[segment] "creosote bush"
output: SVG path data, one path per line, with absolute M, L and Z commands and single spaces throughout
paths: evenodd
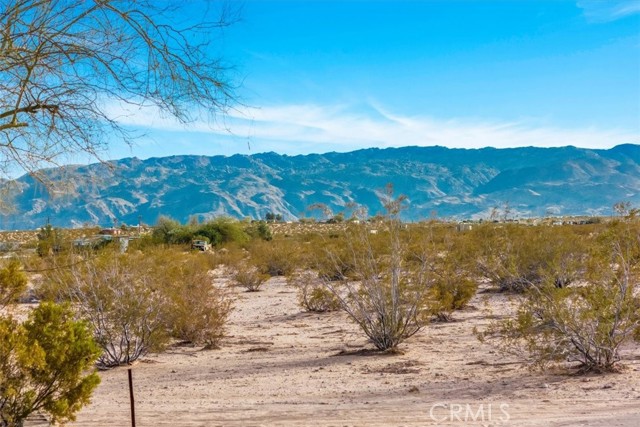
M 248 247 L 251 259 L 251 263 L 257 267 L 261 273 L 272 276 L 285 276 L 291 274 L 296 267 L 298 258 L 298 242 L 281 239 L 275 239 L 269 242 L 257 240 L 251 243 Z
M 239 245 L 235 244 L 228 244 L 221 248 L 214 251 L 211 255 L 207 254 L 206 256 L 211 258 L 212 263 L 210 268 L 214 269 L 220 266 L 224 266 L 232 269 L 233 267 L 242 263 L 247 263 L 250 256 L 248 251 Z
M 164 310 L 167 320 L 167 324 L 172 337 L 195 344 L 203 345 L 207 349 L 218 348 L 221 340 L 224 336 L 225 325 L 232 308 L 232 302 L 223 289 L 218 288 L 212 285 L 212 279 L 208 271 L 208 260 L 196 255 L 171 256 L 172 261 L 167 260 L 167 266 L 162 270 L 163 275 L 160 290 L 167 298 Z
M 231 307 L 230 301 L 223 291 L 214 287 L 207 268 L 209 260 L 198 253 L 186 253 L 173 249 L 155 248 L 144 252 L 140 251 L 124 254 L 111 250 L 105 250 L 94 257 L 74 264 L 67 270 L 55 270 L 49 277 L 58 293 L 57 300 L 70 300 L 78 312 L 79 317 L 89 323 L 102 352 L 97 362 L 99 367 L 104 369 L 131 363 L 151 352 L 163 350 L 171 338 L 201 344 L 208 348 L 215 348 L 224 334 L 224 326 Z
M 425 303 L 436 320 L 441 321 L 451 321 L 453 311 L 463 309 L 475 294 L 478 287 L 476 278 L 472 275 L 473 269 L 474 255 L 468 248 L 466 234 L 457 232 L 451 227 L 431 221 L 424 226 L 416 227 L 411 230 L 412 235 L 409 243 L 407 263 L 416 267 L 425 266 L 429 271 L 431 280 L 428 291 L 425 295 Z
M 67 298 L 77 310 L 79 317 L 91 325 L 96 340 L 103 351 L 97 362 L 99 368 L 104 369 L 131 363 L 151 351 L 157 351 L 164 348 L 169 338 L 163 313 L 163 308 L 166 304 L 166 298 L 155 283 L 153 269 L 163 267 L 151 265 L 144 257 L 132 255 L 122 255 L 113 251 L 105 251 L 95 258 L 75 265 L 68 271 L 59 272 L 55 279 L 62 283 L 58 287 L 64 294 L 59 298 Z
M 235 268 L 233 274 L 233 280 L 237 285 L 245 288 L 249 292 L 255 292 L 259 291 L 261 286 L 271 277 L 267 274 L 262 273 L 255 267 L 248 265 L 245 263 L 239 263 Z
M 599 236 L 583 264 L 581 276 L 571 286 L 558 287 L 556 279 L 561 271 L 543 271 L 540 283 L 529 288 L 523 297 L 515 318 L 493 324 L 488 330 L 479 334 L 479 338 L 497 337 L 501 348 L 505 351 L 528 355 L 528 359 L 532 366 L 543 368 L 549 363 L 562 361 L 577 362 L 582 372 L 604 372 L 613 370 L 620 359 L 619 350 L 624 343 L 633 338 L 637 338 L 640 330 L 640 224 L 613 224 Z
M 44 257 L 49 256 L 60 249 L 62 242 L 60 234 L 60 230 L 53 228 L 49 223 L 39 230 L 38 234 L 37 232 L 38 242 L 36 248 L 36 252 L 39 256 Z
M 253 223 L 244 230 L 253 238 L 257 238 L 261 239 L 265 241 L 270 241 L 274 238 L 271 230 L 269 226 L 266 221 L 260 221 Z
M 297 271 L 286 278 L 289 285 L 297 289 L 298 299 L 299 305 L 307 311 L 314 312 L 325 312 L 334 311 L 340 309 L 340 301 L 335 294 L 325 287 L 322 281 L 315 272 L 309 271 Z
M 347 235 L 339 235 L 338 237 L 326 240 L 316 239 L 310 243 L 306 254 L 306 267 L 317 271 L 320 278 L 329 281 L 339 281 L 344 280 L 352 274 L 354 270 L 354 266 L 349 252 L 349 248 L 346 239 Z M 327 253 L 331 253 L 331 257 L 326 256 Z
M 324 284 L 339 300 L 342 308 L 363 331 L 378 350 L 386 350 L 393 349 L 399 344 L 416 333 L 428 323 L 429 311 L 425 303 L 425 296 L 428 291 L 431 281 L 427 264 L 414 263 L 410 264 L 405 261 L 408 257 L 406 245 L 401 238 L 403 226 L 398 217 L 405 198 L 401 196 L 394 199 L 392 186 L 388 186 L 382 202 L 387 212 L 385 219 L 376 224 L 377 234 L 371 234 L 369 224 L 358 224 L 349 228 L 347 241 L 349 262 L 353 267 L 353 272 L 348 279 L 337 282 L 325 279 Z M 338 268 L 345 262 L 329 252 L 330 257 Z
M 476 267 L 479 275 L 488 278 L 500 291 L 522 292 L 532 286 L 539 285 L 551 271 L 555 273 L 554 282 L 557 287 L 569 286 L 580 274 L 579 270 L 586 255 L 584 247 L 588 237 L 576 234 L 575 227 L 565 226 L 539 226 L 533 230 L 527 226 L 516 224 L 496 224 L 488 223 L 476 227 L 469 234 L 469 244 L 473 249 L 477 258 Z

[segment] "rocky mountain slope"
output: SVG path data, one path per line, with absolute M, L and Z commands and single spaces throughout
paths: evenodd
M 393 183 L 397 194 L 407 194 L 410 203 L 404 217 L 409 220 L 419 220 L 435 214 L 439 217 L 464 219 L 488 217 L 493 208 L 508 205 L 512 216 L 575 215 L 610 215 L 613 203 L 629 200 L 634 206 L 640 206 L 640 145 L 625 144 L 606 150 L 594 150 L 571 147 L 552 148 L 478 149 L 449 149 L 441 147 L 414 147 L 360 150 L 348 153 L 335 153 L 289 156 L 271 153 L 225 157 L 179 156 L 143 160 L 132 158 L 113 161 L 111 165 L 69 166 L 46 171 L 54 189 L 49 190 L 29 176 L 0 184 L 4 208 L 0 217 L 0 229 L 25 229 L 39 227 L 48 221 L 57 226 L 77 226 L 88 223 L 104 225 L 121 224 L 154 223 L 161 214 L 183 221 L 194 215 L 202 219 L 220 215 L 261 218 L 268 212 L 280 214 L 287 220 L 320 214 L 307 209 L 312 205 L 323 202 L 336 213 L 347 210 L 351 202 L 367 206 L 371 215 L 381 211 L 378 194 L 387 183 Z

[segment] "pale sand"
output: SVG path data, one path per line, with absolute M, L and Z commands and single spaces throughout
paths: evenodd
M 282 278 L 273 278 L 258 293 L 235 292 L 237 299 L 228 330 L 229 335 L 220 350 L 204 351 L 188 347 L 173 348 L 164 354 L 150 356 L 133 367 L 137 426 L 377 426 L 426 425 L 601 426 L 640 426 L 640 347 L 625 349 L 622 374 L 571 376 L 558 371 L 554 374 L 531 373 L 515 358 L 503 356 L 476 340 L 472 327 L 486 325 L 489 320 L 485 307 L 491 306 L 495 313 L 505 313 L 510 304 L 506 296 L 498 294 L 481 294 L 472 301 L 472 308 L 454 314 L 457 321 L 430 325 L 401 345 L 404 355 L 347 354 L 369 346 L 361 333 L 342 313 L 314 314 L 301 312 L 296 302 L 296 294 Z M 93 396 L 93 403 L 80 412 L 75 426 L 131 426 L 126 366 L 102 373 L 102 382 Z

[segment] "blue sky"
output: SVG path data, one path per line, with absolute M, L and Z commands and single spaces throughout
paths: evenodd
M 109 155 L 113 158 L 136 156 L 143 158 L 176 154 L 247 154 L 270 151 L 286 154 L 352 150 L 361 148 L 413 145 L 439 145 L 462 148 L 572 145 L 590 148 L 608 148 L 621 143 L 640 143 L 640 0 L 513 0 L 491 1 L 474 0 L 422 1 L 271 1 L 247 0 L 242 3 L 241 21 L 227 29 L 215 45 L 226 61 L 235 65 L 236 77 L 243 81 L 238 93 L 243 103 L 215 123 L 197 122 L 185 127 L 150 111 L 130 111 L 120 119 L 122 123 L 148 133 L 131 149 L 113 141 Z M 198 1 L 191 4 L 196 13 Z

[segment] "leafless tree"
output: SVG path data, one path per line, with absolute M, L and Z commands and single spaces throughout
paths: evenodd
M 119 137 L 131 142 L 132 134 L 119 124 L 109 109 L 114 105 L 156 107 L 160 112 L 187 123 L 203 114 L 212 119 L 225 112 L 235 100 L 231 69 L 218 57 L 212 57 L 211 42 L 222 29 L 234 21 L 235 15 L 228 6 L 205 0 L 194 2 L 139 0 L 0 0 L 0 167 L 3 175 L 21 170 L 38 176 L 37 169 L 58 164 L 69 154 L 84 153 L 98 160 L 110 138 Z M 180 7 L 198 8 L 199 16 L 205 18 L 196 23 L 190 21 L 192 14 L 181 13 Z M 216 19 L 209 18 L 214 12 Z

